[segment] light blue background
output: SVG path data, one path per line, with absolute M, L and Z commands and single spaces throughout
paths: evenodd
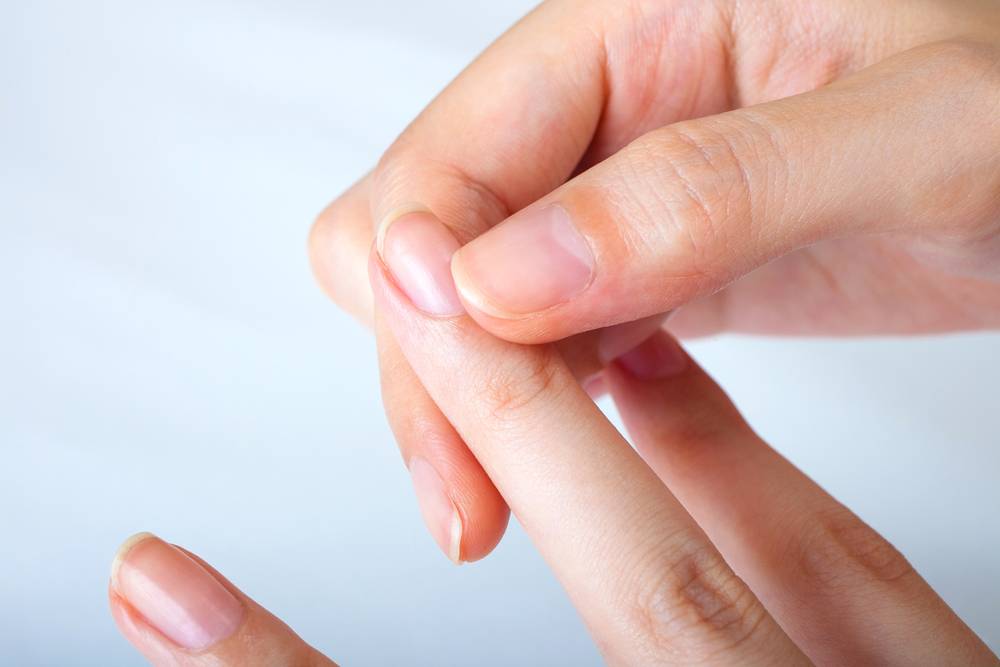
M 4 3 L 0 13 L 0 304 L 0 662 L 4 665 L 138 665 L 142 661 L 117 634 L 105 608 L 107 569 L 119 541 L 137 530 L 151 530 L 196 551 L 344 665 L 583 665 L 600 663 L 578 618 L 517 526 L 486 562 L 454 569 L 425 533 L 380 407 L 370 336 L 326 302 L 311 280 L 305 254 L 306 231 L 315 213 L 373 162 L 398 131 L 478 51 L 528 8 L 529 2 L 383 0 L 370 2 L 180 0 L 170 3 L 38 1 Z M 768 439 L 897 544 L 955 608 L 995 648 L 1000 647 L 999 406 L 1000 336 L 973 335 L 909 341 L 797 342 L 726 338 L 691 346 Z

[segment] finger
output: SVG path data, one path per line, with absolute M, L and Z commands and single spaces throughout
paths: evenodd
M 469 313 L 489 331 L 515 342 L 541 342 L 665 311 L 722 288 L 737 277 L 792 250 L 831 237 L 863 233 L 938 234 L 971 243 L 996 229 L 996 189 L 1000 184 L 1000 128 L 994 114 L 997 49 L 993 46 L 953 41 L 912 50 L 821 90 L 704 119 L 674 124 L 647 134 L 616 154 L 469 243 L 455 255 L 452 270 Z M 985 252 L 978 270 L 994 270 L 997 253 Z M 975 257 L 969 252 L 956 268 L 972 271 Z
M 140 533 L 127 540 L 121 547 L 113 563 L 109 594 L 112 615 L 121 632 L 153 665 L 189 667 L 300 665 L 304 667 L 335 666 L 333 662 L 308 645 L 286 625 L 244 594 L 199 558 L 148 533 Z
M 372 326 L 372 296 L 367 274 L 367 260 L 373 236 L 370 214 L 371 177 L 369 173 L 352 186 L 326 208 L 318 217 L 310 231 L 308 246 L 309 257 L 314 276 L 321 287 L 335 303 L 366 326 Z
M 426 314 L 408 297 L 417 282 L 423 290 L 434 284 L 442 301 L 447 299 L 449 273 L 429 267 L 423 280 L 414 280 L 416 257 L 400 272 L 392 252 L 387 255 L 392 277 L 374 252 L 370 268 L 378 313 L 385 317 L 412 368 L 493 480 L 574 601 L 605 654 L 618 665 L 714 660 L 724 663 L 755 664 L 762 661 L 795 664 L 803 658 L 705 538 L 700 529 L 594 405 L 551 346 L 524 347 L 498 340 L 461 315 Z M 394 244 L 393 236 L 414 233 L 412 218 L 403 218 L 388 229 L 385 247 Z M 425 258 L 436 262 L 437 253 L 427 252 Z
M 655 336 L 606 370 L 605 378 L 625 423 L 643 457 L 690 512 L 736 571 L 750 586 L 789 635 L 818 664 L 995 664 L 995 657 L 890 544 L 755 435 L 720 388 L 665 333 Z
M 445 555 L 457 563 L 477 560 L 488 554 L 496 545 L 506 529 L 509 513 L 505 503 L 479 464 L 427 394 L 390 336 L 382 340 L 379 349 L 383 402 L 405 464 L 410 471 L 421 512 L 432 536 Z M 371 290 L 367 274 L 367 259 L 374 234 L 370 221 L 369 200 L 371 177 L 366 176 L 328 207 L 314 223 L 309 240 L 310 258 L 316 279 L 333 301 L 367 326 L 374 326 Z
M 489 554 L 498 543 L 506 529 L 510 512 L 506 503 L 480 464 L 416 377 L 381 317 L 376 316 L 376 329 L 380 334 L 379 356 L 383 402 L 388 419 L 411 477 L 419 505 L 427 528 L 444 554 L 457 564 L 479 560 Z

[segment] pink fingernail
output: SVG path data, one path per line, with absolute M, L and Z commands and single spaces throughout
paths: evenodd
M 441 549 L 456 565 L 462 562 L 461 554 L 462 524 L 460 516 L 447 491 L 444 482 L 432 465 L 422 458 L 416 457 L 410 461 L 410 473 L 422 515 L 429 530 Z
M 186 554 L 149 533 L 141 533 L 130 538 L 121 546 L 112 566 L 112 588 L 122 597 L 150 624 L 175 643 L 187 649 L 198 650 L 211 646 L 232 635 L 242 623 L 245 607 L 206 570 Z
M 686 369 L 688 361 L 686 354 L 672 337 L 665 333 L 657 333 L 633 349 L 617 358 L 615 362 L 627 372 L 635 377 L 644 380 L 662 379 L 678 375 Z
M 594 273 L 595 261 L 589 244 L 575 227 L 566 209 L 556 204 L 523 210 L 468 244 L 457 253 L 453 265 L 463 297 L 482 311 L 494 316 L 507 318 L 541 311 L 569 300 L 588 287 Z
M 458 242 L 445 226 L 429 212 L 409 213 L 390 223 L 384 232 L 379 251 L 397 284 L 419 310 L 436 317 L 453 317 L 465 312 L 457 293 L 450 267 L 452 255 L 460 248 Z
M 595 401 L 603 397 L 607 392 L 607 385 L 602 373 L 597 373 L 584 380 L 581 386 L 588 395 Z

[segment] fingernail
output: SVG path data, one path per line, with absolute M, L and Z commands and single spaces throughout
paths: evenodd
M 200 650 L 213 645 L 233 634 L 242 622 L 244 611 L 242 604 L 207 571 L 185 553 L 149 533 L 140 533 L 126 540 L 120 548 L 113 561 L 111 578 L 113 589 L 131 605 L 146 621 L 179 646 L 193 650 Z
M 598 342 L 598 358 L 603 364 L 607 364 L 623 354 L 631 350 L 657 332 L 663 325 L 671 313 L 659 314 L 634 321 L 614 325 L 601 330 Z
M 443 481 L 432 465 L 422 458 L 416 457 L 411 460 L 410 471 L 419 506 L 426 525 L 443 552 L 456 564 L 461 564 L 461 541 L 463 528 L 460 516 L 446 489 Z
M 589 244 L 577 230 L 565 209 L 557 204 L 538 208 L 530 208 L 515 215 L 468 244 L 457 253 L 452 265 L 463 297 L 487 314 L 507 319 L 544 310 L 569 300 L 589 286 L 594 273 L 595 261 Z
M 684 371 L 687 366 L 687 356 L 680 346 L 672 337 L 665 333 L 659 333 L 652 336 L 628 352 L 618 357 L 615 362 L 628 373 L 639 379 L 646 380 L 662 379 L 678 375 Z
M 465 312 L 458 296 L 450 268 L 452 256 L 459 248 L 458 242 L 446 227 L 429 212 L 410 212 L 390 222 L 378 234 L 378 251 L 398 286 L 419 310 L 436 317 L 453 317 Z

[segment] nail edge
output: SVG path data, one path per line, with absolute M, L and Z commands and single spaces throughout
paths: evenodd
M 121 567 L 125 559 L 132 549 L 140 543 L 151 538 L 159 538 L 154 533 L 143 531 L 132 535 L 123 542 L 119 547 L 112 562 L 110 574 L 110 580 L 113 589 L 120 594 L 121 592 L 118 582 L 118 575 Z

